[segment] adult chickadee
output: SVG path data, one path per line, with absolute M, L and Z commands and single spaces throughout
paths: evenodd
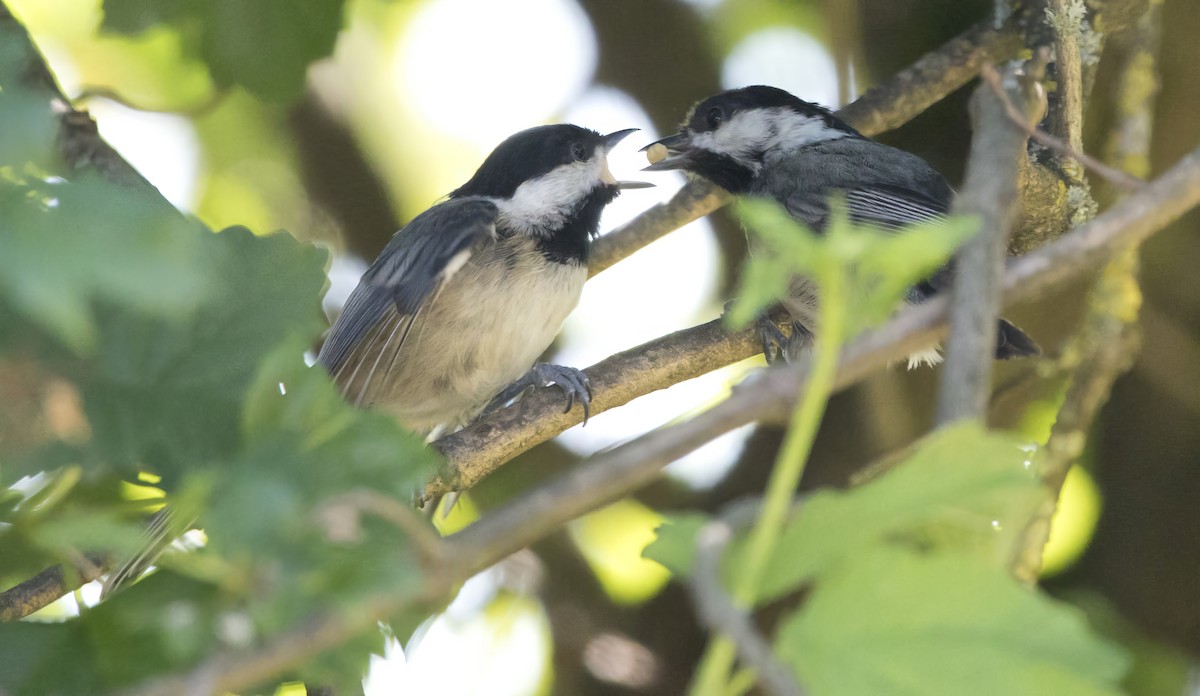
M 682 170 L 709 180 L 735 194 L 768 197 L 783 205 L 792 216 L 819 233 L 828 222 L 830 196 L 840 194 L 852 220 L 890 229 L 946 215 L 955 194 L 944 178 L 920 157 L 868 139 L 826 109 L 770 86 L 752 86 L 724 92 L 695 104 L 679 133 L 642 148 L 663 157 L 644 170 Z M 802 277 L 793 280 L 784 306 L 794 321 L 790 340 L 766 319 L 761 324 L 765 353 L 770 359 L 777 345 L 788 359 L 796 359 L 806 347 L 816 326 L 814 287 Z M 1037 344 L 1007 320 L 1000 319 L 995 357 L 1003 359 L 1040 354 Z M 910 290 L 906 301 L 918 304 L 946 287 L 952 275 L 949 264 Z M 936 349 L 909 356 L 909 368 L 925 361 L 932 365 L 942 360 Z
M 568 313 L 577 305 L 586 278 L 589 243 L 597 233 L 601 211 L 624 188 L 642 188 L 652 184 L 616 181 L 608 168 L 606 153 L 637 128 L 604 135 L 566 124 L 531 128 L 507 138 L 485 160 L 472 178 L 444 201 L 416 217 L 394 237 L 364 275 L 328 334 L 318 358 L 353 404 L 386 408 L 410 429 L 423 434 L 464 424 L 493 402 L 500 406 L 530 386 L 558 385 L 568 396 L 568 411 L 578 399 L 587 418 L 590 397 L 587 376 L 577 369 L 534 362 L 555 337 Z M 144 549 L 107 576 L 102 596 L 106 598 L 142 574 L 174 538 L 187 529 L 166 508 L 151 520 Z
M 410 429 L 425 434 L 466 424 L 494 401 L 501 405 L 528 387 L 555 384 L 566 393 L 568 410 L 579 400 L 587 417 L 590 395 L 587 377 L 581 370 L 535 362 L 554 339 L 566 317 L 578 302 L 586 279 L 590 240 L 597 235 L 601 210 L 624 189 L 646 187 L 652 184 L 616 181 L 609 169 L 605 155 L 635 128 L 604 135 L 572 124 L 533 127 L 507 138 L 486 159 L 469 181 L 397 232 L 360 281 L 328 335 L 318 357 L 352 404 L 388 410 Z

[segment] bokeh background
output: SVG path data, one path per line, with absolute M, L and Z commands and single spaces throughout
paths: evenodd
M 633 126 L 643 129 L 612 157 L 613 172 L 630 179 L 644 163 L 636 147 L 673 130 L 690 104 L 723 88 L 766 82 L 836 108 L 993 12 L 992 2 L 973 0 L 351 0 L 332 57 L 312 65 L 298 103 L 258 99 L 240 88 L 219 88 L 203 63 L 189 57 L 180 31 L 160 24 L 132 37 L 102 33 L 100 0 L 11 0 L 67 92 L 95 115 L 103 135 L 175 204 L 215 229 L 238 223 L 260 231 L 281 230 L 335 251 L 325 309 L 334 315 L 360 275 L 395 230 L 469 177 L 484 155 L 507 134 L 538 123 L 569 121 L 604 132 Z M 680 693 L 703 644 L 685 592 L 659 565 L 639 559 L 662 510 L 709 509 L 762 489 L 780 434 L 770 429 L 742 429 L 672 465 L 669 477 L 632 498 L 595 514 L 471 582 L 446 613 L 423 628 L 411 644 L 374 663 L 367 693 L 532 694 Z M 1133 371 L 1119 381 L 1097 424 L 1085 459 L 1069 479 L 1042 582 L 1050 591 L 1079 603 L 1107 633 L 1131 645 L 1139 661 L 1129 684 L 1134 693 L 1182 693 L 1200 647 L 1200 396 L 1200 233 L 1194 213 L 1148 243 L 1144 255 L 1143 349 Z M 554 350 L 553 361 L 585 368 L 612 353 L 719 315 L 745 252 L 742 232 L 723 211 L 677 231 L 591 281 Z M 935 372 L 889 370 L 834 399 L 805 485 L 838 485 L 868 462 L 913 440 L 930 426 Z M 666 390 L 600 416 L 517 459 L 468 496 L 445 523 L 447 530 L 583 457 L 718 400 L 755 362 L 748 362 Z M 1163 0 L 1151 170 L 1160 172 L 1200 142 L 1200 2 Z M 881 140 L 925 156 L 953 182 L 961 180 L 969 138 L 965 88 Z M 994 422 L 1039 439 L 1053 418 L 1053 390 L 1038 382 L 1036 362 L 1000 365 Z M 1078 322 L 1083 286 L 1016 308 L 1010 315 L 1053 353 Z M 1120 42 L 1106 46 L 1089 109 L 1088 147 L 1100 153 Z M 676 190 L 680 177 L 644 174 L 659 188 L 628 192 L 606 211 L 602 227 L 609 230 Z M 1146 3 L 1109 3 L 1138 13 Z

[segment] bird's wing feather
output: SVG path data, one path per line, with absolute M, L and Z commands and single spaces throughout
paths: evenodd
M 396 361 L 405 339 L 438 289 L 466 262 L 479 241 L 494 235 L 498 210 L 493 202 L 478 198 L 452 199 L 422 213 L 396 234 L 360 281 L 328 335 L 317 359 L 346 389 L 363 374 L 357 395 L 351 400 L 361 403 L 377 378 L 388 373 Z
M 845 193 L 845 202 L 852 220 L 859 223 L 871 224 L 890 229 L 896 229 L 906 225 L 945 217 L 947 210 L 946 206 L 918 192 L 903 187 L 877 184 L 867 188 L 851 189 Z

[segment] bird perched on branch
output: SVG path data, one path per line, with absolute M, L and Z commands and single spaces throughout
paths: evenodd
M 606 154 L 635 128 L 604 135 L 572 124 L 535 127 L 515 134 L 496 147 L 470 179 L 439 204 L 417 216 L 394 237 L 364 275 L 328 334 L 318 357 L 352 404 L 388 410 L 410 429 L 424 434 L 465 424 L 491 404 L 502 405 L 528 387 L 556 385 L 566 394 L 568 411 L 578 400 L 587 416 L 590 394 L 587 376 L 578 369 L 534 362 L 550 345 L 570 311 L 577 305 L 586 278 L 589 246 L 598 229 L 601 212 L 623 189 L 652 186 L 646 183 L 617 181 L 609 170 Z
M 909 224 L 946 216 L 955 193 L 945 179 L 921 157 L 868 139 L 823 107 L 800 99 L 783 90 L 767 86 L 752 86 L 724 92 L 695 104 L 680 131 L 645 147 L 652 162 L 645 171 L 680 170 L 709 180 L 734 194 L 771 198 L 784 207 L 792 217 L 820 233 L 829 219 L 831 195 L 842 198 L 852 221 L 896 231 Z M 783 303 L 792 320 L 791 336 L 787 336 L 766 317 L 759 322 L 766 354 L 769 360 L 777 350 L 792 361 L 808 347 L 817 324 L 815 288 L 805 278 L 795 278 Z M 1000 318 L 996 350 L 997 359 L 1037 355 L 1041 350 L 1026 334 L 1006 320 Z M 949 264 L 910 290 L 907 301 L 918 304 L 946 288 L 953 275 Z M 937 349 L 910 356 L 909 365 L 941 362 Z

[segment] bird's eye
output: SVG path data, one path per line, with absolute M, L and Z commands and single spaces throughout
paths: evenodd
M 712 129 L 716 129 L 725 119 L 725 115 L 723 111 L 720 107 L 713 107 L 707 112 L 706 117 L 707 125 Z
M 573 143 L 571 146 L 571 155 L 575 160 L 580 161 L 587 159 L 587 151 L 585 147 L 582 143 Z

